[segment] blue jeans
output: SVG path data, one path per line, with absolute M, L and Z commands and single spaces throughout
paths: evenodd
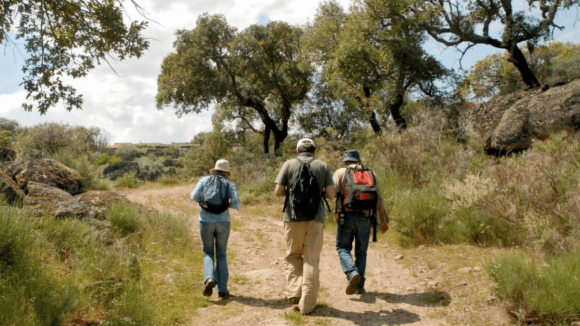
M 356 271 L 361 277 L 361 281 L 357 284 L 357 288 L 363 288 L 365 283 L 365 271 L 366 267 L 367 253 L 371 231 L 371 218 L 366 217 L 365 214 L 358 212 L 346 212 L 344 220 L 341 226 L 340 219 L 337 228 L 337 235 L 336 246 L 339 256 L 342 269 L 348 280 Z M 354 240 L 355 261 L 353 261 L 351 252 L 353 248 L 353 241 Z
M 220 292 L 226 292 L 229 275 L 226 257 L 226 253 L 231 224 L 231 222 L 203 222 L 199 221 L 199 226 L 204 256 L 203 262 L 204 266 L 204 284 L 209 278 L 213 278 L 216 282 L 216 290 Z M 215 262 L 217 259 L 217 265 Z

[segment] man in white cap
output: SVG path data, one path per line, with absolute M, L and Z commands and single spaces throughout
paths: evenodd
M 298 157 L 285 162 L 275 180 L 275 193 L 277 197 L 286 197 L 286 203 L 284 207 L 284 225 L 287 250 L 284 263 L 286 278 L 287 296 L 292 304 L 297 304 L 294 309 L 304 314 L 311 314 L 315 308 L 320 284 L 319 279 L 319 265 L 323 242 L 324 220 L 326 216 L 324 208 L 324 198 L 333 199 L 335 195 L 334 185 L 331 172 L 327 164 L 314 158 L 316 148 L 313 140 L 305 138 L 298 141 L 296 149 Z M 295 186 L 300 179 L 316 185 L 305 195 Z M 311 207 L 308 214 L 301 212 L 298 201 L 308 201 Z M 297 187 L 304 189 L 309 187 Z

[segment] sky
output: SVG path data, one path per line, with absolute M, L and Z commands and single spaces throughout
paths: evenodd
M 61 103 L 50 108 L 44 116 L 37 111 L 27 112 L 20 106 L 26 101 L 26 94 L 21 85 L 23 75 L 21 69 L 25 53 L 21 45 L 0 47 L 0 117 L 18 121 L 22 127 L 48 122 L 64 123 L 73 126 L 98 127 L 107 132 L 110 144 L 123 142 L 142 143 L 157 143 L 188 142 L 196 133 L 211 131 L 211 116 L 213 112 L 211 107 L 199 114 L 189 114 L 178 118 L 172 108 L 156 109 L 155 98 L 157 90 L 157 78 L 163 58 L 173 51 L 174 33 L 180 29 L 193 29 L 198 16 L 204 13 L 222 13 L 229 23 L 241 30 L 253 24 L 266 24 L 270 21 L 282 20 L 292 24 L 304 24 L 313 19 L 318 5 L 318 1 L 303 0 L 138 0 L 139 4 L 144 8 L 150 21 L 144 35 L 150 38 L 150 47 L 140 59 L 131 59 L 111 64 L 114 71 L 107 65 L 98 66 L 85 77 L 72 80 L 71 84 L 84 96 L 83 110 L 67 111 Z M 575 23 L 580 14 L 576 11 L 559 14 L 567 29 L 555 34 L 555 40 L 580 43 L 580 22 Z M 458 69 L 459 52 L 432 41 L 426 44 L 427 50 L 447 66 Z M 479 45 L 469 51 L 463 60 L 463 68 L 468 68 L 478 60 L 499 50 L 486 46 Z M 350 0 L 338 0 L 344 8 L 348 8 Z M 141 18 L 133 12 L 130 17 L 135 20 Z M 128 8 L 132 5 L 127 1 Z

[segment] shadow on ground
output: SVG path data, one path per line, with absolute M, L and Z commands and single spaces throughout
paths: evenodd
M 292 306 L 287 299 L 283 298 L 266 299 L 256 298 L 244 296 L 233 295 L 227 300 L 220 300 L 214 303 L 217 305 L 226 305 L 230 302 L 234 301 L 244 305 L 255 307 L 267 307 L 272 309 L 276 309 L 280 310 L 288 308 Z
M 352 312 L 342 311 L 332 307 L 328 307 L 324 308 L 318 308 L 309 316 L 316 317 L 329 317 L 343 319 L 353 322 L 356 325 L 372 326 L 389 325 L 401 325 L 415 323 L 421 320 L 417 314 L 401 309 L 395 309 L 391 311 L 387 310 L 358 312 Z
M 403 294 L 399 294 L 375 292 L 368 292 L 357 298 L 353 297 L 352 301 L 358 301 L 366 303 L 374 303 L 378 300 L 384 300 L 385 302 L 395 304 L 404 303 L 417 306 L 426 307 L 437 307 L 446 306 L 450 303 L 451 297 L 447 292 L 439 291 L 428 291 L 430 292 Z

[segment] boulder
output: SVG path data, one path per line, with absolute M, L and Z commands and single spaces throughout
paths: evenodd
M 21 190 L 16 182 L 8 175 L 4 172 L 0 170 L 0 191 L 5 197 L 8 202 L 12 204 L 16 202 L 21 201 L 26 197 L 25 193 Z
M 484 149 L 495 151 L 503 151 L 522 150 L 526 149 L 531 145 L 534 138 L 545 139 L 548 134 L 565 130 L 570 133 L 577 133 L 580 129 L 580 77 L 565 84 L 539 90 L 521 91 L 506 95 L 497 97 L 486 103 L 478 104 L 460 114 L 457 121 L 459 139 L 465 140 L 471 136 L 475 136 L 482 140 Z
M 24 206 L 29 208 L 40 215 L 46 214 L 60 218 L 70 217 L 85 218 L 89 216 L 88 209 L 69 193 L 61 189 L 42 183 L 31 181 L 28 182 L 28 193 L 23 202 Z
M 41 183 L 58 188 L 67 192 L 71 195 L 75 195 L 84 191 L 84 181 L 81 175 L 76 171 L 54 160 L 42 158 L 27 162 L 15 163 L 7 166 L 6 172 L 11 175 L 18 185 L 25 193 L 29 193 L 28 184 L 31 182 Z
M 10 148 L 0 147 L 0 163 L 7 162 L 16 161 L 16 152 Z
M 98 190 L 90 191 L 74 196 L 76 199 L 88 209 L 88 213 L 91 218 L 100 219 L 98 220 L 106 219 L 104 214 L 107 207 L 110 203 L 116 201 L 129 202 L 127 198 L 124 196 L 112 191 Z
M 140 171 L 139 166 L 137 162 L 129 161 L 121 161 L 123 162 L 116 163 L 109 166 L 104 169 L 103 174 L 105 177 L 111 180 L 115 180 L 122 176 L 126 173 L 135 173 L 136 177 L 140 178 Z

